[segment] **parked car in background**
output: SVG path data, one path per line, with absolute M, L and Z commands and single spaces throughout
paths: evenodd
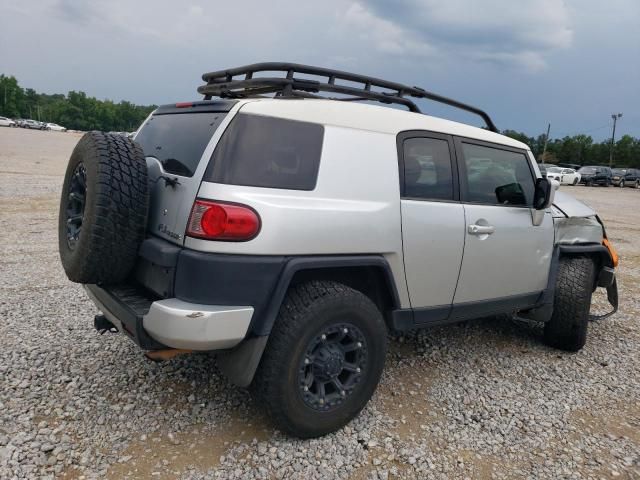
M 45 128 L 45 124 L 41 122 L 29 119 L 25 120 L 23 120 L 20 125 L 23 128 L 33 129 L 44 130 Z
M 613 184 L 619 187 L 629 187 L 640 188 L 640 170 L 631 168 L 619 169 L 621 168 L 612 169 L 612 180 Z
M 11 119 L 6 117 L 0 116 L 0 126 L 10 127 L 14 127 L 16 126 L 16 122 Z
M 558 181 L 562 185 L 576 185 L 580 182 L 581 175 L 573 169 L 569 168 L 556 167 L 547 168 L 547 178 Z
M 59 131 L 63 132 L 67 131 L 67 129 L 55 123 L 46 123 L 45 126 L 46 130 Z
M 580 183 L 590 186 L 594 185 L 611 186 L 612 184 L 612 173 L 610 167 L 600 166 L 584 166 L 579 169 L 578 172 L 581 176 Z

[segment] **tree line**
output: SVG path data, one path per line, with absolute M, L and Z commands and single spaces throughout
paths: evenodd
M 124 101 L 117 103 L 107 100 L 99 100 L 93 97 L 89 97 L 83 92 L 70 91 L 67 95 L 59 94 L 50 95 L 39 93 L 32 89 L 20 87 L 15 77 L 0 75 L 0 115 L 12 118 L 31 118 L 37 120 L 57 123 L 74 130 L 134 131 L 156 106 L 143 106 Z M 610 139 L 595 143 L 591 136 L 581 134 L 558 139 L 548 139 L 544 161 L 553 164 L 562 163 L 582 165 L 609 165 Z M 625 135 L 615 142 L 613 151 L 614 165 L 640 168 L 640 139 Z M 503 130 L 503 134 L 528 144 L 538 161 L 542 161 L 545 139 L 544 133 L 534 137 L 512 130 Z
M 67 95 L 38 93 L 30 88 L 22 88 L 14 76 L 0 75 L 0 115 L 12 118 L 27 118 L 45 122 L 57 123 L 69 129 L 87 131 L 91 130 L 112 131 L 134 131 L 156 106 L 140 106 L 127 101 L 116 103 L 109 100 L 101 100 L 87 96 L 85 92 L 70 91 Z
M 536 137 L 530 137 L 523 133 L 512 130 L 504 130 L 502 134 L 523 142 L 529 145 L 534 155 L 541 163 L 544 152 L 544 163 L 556 164 L 560 163 L 582 165 L 609 165 L 611 146 L 611 139 L 596 143 L 591 136 L 580 134 L 572 136 L 566 136 L 561 139 L 549 139 L 545 152 L 544 147 L 546 134 L 542 134 Z M 625 134 L 613 145 L 613 166 L 620 167 L 629 167 L 640 168 L 640 139 Z

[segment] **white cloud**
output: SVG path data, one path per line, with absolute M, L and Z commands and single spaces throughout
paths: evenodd
M 411 32 L 407 31 L 400 26 L 393 22 L 379 17 L 359 3 L 354 3 L 344 12 L 343 20 L 348 27 L 352 27 L 357 35 L 368 44 L 371 44 L 381 52 L 391 54 L 425 56 L 433 54 L 434 49 Z
M 373 40 L 373 46 L 382 51 L 388 50 L 408 54 L 428 54 L 432 56 L 438 52 L 442 58 L 451 57 L 523 67 L 533 71 L 543 69 L 546 65 L 545 56 L 555 50 L 571 47 L 573 34 L 568 10 L 563 0 L 523 0 L 506 2 L 502 0 L 471 1 L 467 0 L 397 0 L 391 3 L 384 0 L 371 0 L 365 4 L 357 2 L 351 5 L 343 20 Z

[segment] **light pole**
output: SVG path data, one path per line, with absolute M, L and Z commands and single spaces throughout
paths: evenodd
M 617 114 L 612 114 L 611 116 L 613 120 L 613 128 L 611 142 L 610 146 L 610 150 L 609 167 L 612 167 L 613 161 L 613 153 L 615 138 L 615 134 L 616 124 L 617 120 L 623 116 L 622 112 Z

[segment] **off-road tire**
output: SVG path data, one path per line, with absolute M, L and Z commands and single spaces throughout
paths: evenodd
M 259 405 L 264 405 L 276 427 L 291 435 L 303 438 L 318 437 L 334 431 L 345 425 L 359 413 L 369 400 L 376 388 L 383 370 L 387 345 L 387 330 L 382 315 L 374 303 L 364 294 L 339 283 L 324 281 L 311 281 L 294 287 L 288 292 L 269 338 L 265 351 L 251 386 L 251 392 Z M 299 378 L 300 366 L 308 354 L 308 345 L 318 339 L 320 334 L 335 325 L 345 323 L 355 326 L 363 335 L 366 355 L 360 379 L 345 399 L 331 411 L 319 411 L 306 403 Z
M 544 325 L 544 342 L 551 347 L 573 352 L 579 351 L 586 343 L 589 315 L 594 282 L 595 269 L 594 262 L 588 257 L 581 256 L 579 257 L 564 257 L 560 259 L 559 269 L 555 287 L 554 306 L 551 320 Z
M 85 134 L 74 148 L 68 164 L 64 180 L 60 204 L 58 229 L 60 258 L 67 277 L 74 282 L 89 284 L 112 284 L 124 281 L 133 268 L 139 247 L 145 235 L 149 198 L 145 157 L 139 145 L 123 136 L 94 131 Z M 69 212 L 72 190 L 83 182 L 76 179 L 82 176 L 78 172 L 84 173 L 85 183 L 84 205 L 78 235 L 69 235 L 67 226 L 70 216 Z M 72 187 L 74 175 L 76 187 Z M 79 208 L 77 203 L 72 208 Z

